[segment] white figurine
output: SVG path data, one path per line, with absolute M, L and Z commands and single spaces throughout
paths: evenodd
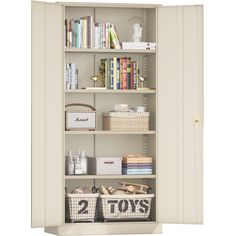
M 135 42 L 141 42 L 142 36 L 142 32 L 143 28 L 139 25 L 141 24 L 136 23 L 132 25 L 133 30 L 132 41 Z

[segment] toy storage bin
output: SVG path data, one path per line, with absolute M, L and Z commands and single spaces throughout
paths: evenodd
M 145 131 L 149 130 L 149 112 L 106 112 L 108 113 L 103 113 L 103 129 L 106 130 L 112 130 L 117 131 L 121 130 L 138 131 Z
M 72 224 L 76 221 L 87 221 L 94 222 L 95 218 L 96 205 L 97 201 L 98 194 L 66 194 L 65 197 L 65 216 L 66 220 L 69 220 Z
M 100 195 L 98 199 L 97 210 L 98 208 L 98 218 L 105 220 L 105 221 L 110 220 L 146 220 L 149 218 L 152 198 L 154 197 L 154 194 L 132 194 L 128 195 Z

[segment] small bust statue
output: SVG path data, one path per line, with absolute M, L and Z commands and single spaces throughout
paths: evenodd
M 143 28 L 139 25 L 141 24 L 136 23 L 132 25 L 133 32 L 132 39 L 133 42 L 140 42 L 142 38 L 142 32 Z

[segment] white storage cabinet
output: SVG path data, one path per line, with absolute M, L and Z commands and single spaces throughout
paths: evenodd
M 43 227 L 46 232 L 62 236 L 91 234 L 150 233 L 162 233 L 162 224 L 169 223 L 192 224 L 201 224 L 203 219 L 202 198 L 202 144 L 203 108 L 203 6 L 166 6 L 151 4 L 99 3 L 49 3 L 32 1 L 32 8 L 32 227 Z M 143 183 L 152 187 L 153 198 L 149 221 L 114 222 L 66 223 L 65 218 L 65 185 L 69 192 L 78 185 L 90 186 L 103 184 L 107 186 L 112 186 L 121 181 Z M 66 18 L 77 18 L 85 16 L 93 16 L 96 23 L 105 21 L 114 23 L 121 41 L 128 41 L 129 32 L 128 23 L 132 17 L 139 17 L 143 23 L 143 41 L 157 42 L 157 49 L 148 50 L 110 49 L 80 49 L 76 48 L 64 49 L 64 26 Z M 153 157 L 153 175 L 88 175 L 66 176 L 64 171 L 65 159 L 65 151 L 85 150 L 89 156 L 102 157 L 111 156 L 115 157 L 130 153 L 140 153 Z M 93 83 L 89 78 L 92 74 L 97 74 L 100 58 L 130 56 L 139 63 L 142 75 L 147 77 L 145 86 L 153 90 L 83 90 L 82 87 L 92 87 Z M 139 131 L 116 131 L 102 130 L 102 113 L 110 110 L 117 103 L 127 103 L 131 107 L 143 105 L 150 114 L 149 121 L 149 130 Z M 96 110 L 96 130 L 75 130 L 65 131 L 65 105 L 78 102 L 92 105 Z M 75 62 L 79 71 L 79 90 L 64 90 L 64 63 Z

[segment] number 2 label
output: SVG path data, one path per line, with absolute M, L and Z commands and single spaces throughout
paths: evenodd
M 78 211 L 78 214 L 88 214 L 88 208 L 87 210 L 88 206 L 88 201 L 86 200 L 83 200 L 79 201 L 78 205 L 81 206 L 82 204 L 82 208 Z

